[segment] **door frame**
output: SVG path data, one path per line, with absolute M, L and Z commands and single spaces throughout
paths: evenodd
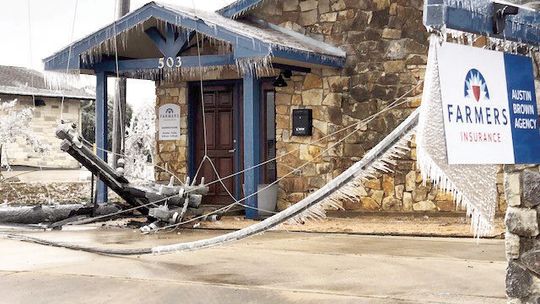
M 242 79 L 233 79 L 231 80 L 219 80 L 203 81 L 203 87 L 218 86 L 233 86 L 233 135 L 236 140 L 235 150 L 233 158 L 234 167 L 232 171 L 237 172 L 243 170 L 243 154 L 244 150 L 243 139 L 243 90 Z M 195 115 L 197 110 L 195 105 L 192 101 L 194 97 L 194 92 L 200 90 L 200 81 L 192 81 L 187 83 L 188 87 L 187 99 L 188 111 L 187 123 L 188 127 L 188 149 L 187 153 L 188 165 L 188 176 L 193 177 L 197 169 L 196 164 L 196 141 L 195 137 L 196 119 Z M 261 107 L 265 106 L 265 97 L 264 92 L 273 87 L 272 82 L 275 79 L 271 77 L 260 77 L 260 101 Z M 234 177 L 234 195 L 237 200 L 242 198 L 242 194 L 243 174 L 239 174 Z M 264 165 L 260 172 L 260 182 L 265 184 L 264 175 Z M 261 117 L 261 128 L 265 128 L 267 124 L 264 124 L 265 118 Z M 261 129 L 260 139 L 263 140 L 266 132 Z M 261 150 L 261 160 L 265 158 L 265 149 Z M 262 115 L 266 111 L 260 111 Z
M 236 140 L 235 147 L 235 151 L 233 157 L 233 172 L 241 171 L 243 167 L 243 137 L 242 98 L 241 79 L 236 80 L 227 80 L 203 81 L 203 88 L 214 86 L 233 86 L 233 135 Z M 196 165 L 197 161 L 196 156 L 196 144 L 195 131 L 196 125 L 197 103 L 193 102 L 196 92 L 200 90 L 200 81 L 193 81 L 188 83 L 187 103 L 188 107 L 187 123 L 188 127 L 188 149 L 187 153 L 188 165 L 188 175 L 192 178 L 195 174 L 197 169 Z M 235 175 L 233 183 L 234 187 L 233 195 L 236 199 L 240 199 L 242 195 L 242 190 L 243 174 Z

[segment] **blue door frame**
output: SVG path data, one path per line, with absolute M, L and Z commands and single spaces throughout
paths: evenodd
M 251 76 L 244 76 L 244 79 L 215 81 L 204 81 L 202 86 L 211 86 L 234 85 L 234 128 L 233 132 L 236 140 L 234 159 L 234 171 L 238 172 L 246 168 L 250 168 L 255 166 L 261 162 L 261 108 L 262 104 L 261 95 L 261 83 L 270 79 L 261 79 Z M 257 209 L 258 204 L 256 192 L 261 180 L 260 168 L 258 167 L 235 176 L 235 182 L 234 195 L 236 199 L 247 197 L 242 203 L 252 208 L 246 208 L 246 217 L 250 219 L 255 219 L 259 218 Z M 196 121 L 195 116 L 196 114 L 195 103 L 191 102 L 195 97 L 194 90 L 200 90 L 200 81 L 188 83 L 188 168 L 189 176 L 194 176 L 197 170 L 195 157 L 196 153 L 195 139 Z

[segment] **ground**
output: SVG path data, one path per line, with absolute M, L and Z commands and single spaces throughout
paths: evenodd
M 505 269 L 504 242 L 498 239 L 478 240 L 471 239 L 374 236 L 274 231 L 225 246 L 198 251 L 156 256 L 120 257 L 99 255 L 0 239 L 0 291 L 2 303 L 271 303 L 492 303 L 505 303 L 504 284 Z M 214 230 L 187 230 L 177 233 L 142 236 L 139 232 L 126 229 L 91 230 L 86 230 L 33 233 L 46 238 L 106 246 L 123 247 L 146 246 L 206 238 L 225 232 Z
M 276 230 L 280 230 L 298 232 L 315 232 L 338 233 L 369 235 L 418 236 L 453 237 L 474 237 L 470 224 L 465 214 L 458 214 L 430 213 L 423 214 L 403 213 L 359 213 L 355 214 L 351 212 L 328 212 L 328 218 L 317 220 L 311 220 L 301 225 L 296 224 L 292 225 L 281 225 Z M 246 227 L 255 223 L 255 221 L 247 220 L 240 216 L 225 217 L 220 221 L 211 223 L 207 222 L 203 222 L 201 227 L 211 229 L 238 229 Z M 499 216 L 495 219 L 493 231 L 486 237 L 491 238 L 503 238 L 504 234 L 504 225 L 502 216 Z

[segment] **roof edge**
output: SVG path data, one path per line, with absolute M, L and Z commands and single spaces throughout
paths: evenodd
M 60 92 L 52 90 L 36 89 L 36 92 L 31 92 L 25 91 L 15 87 L 7 86 L 0 86 L 0 94 L 18 95 L 27 96 L 36 96 L 43 97 L 60 98 L 64 97 L 66 98 L 84 100 L 95 100 L 95 96 L 86 95 L 86 96 Z
M 235 19 L 239 16 L 261 4 L 265 0 L 238 0 L 216 11 L 219 14 L 223 16 L 228 18 Z

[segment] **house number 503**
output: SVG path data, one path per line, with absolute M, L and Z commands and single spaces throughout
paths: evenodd
M 180 56 L 176 57 L 167 57 L 159 58 L 158 64 L 158 68 L 161 69 L 165 68 L 165 67 L 169 68 L 173 68 L 174 67 L 178 68 L 182 66 L 182 60 Z

